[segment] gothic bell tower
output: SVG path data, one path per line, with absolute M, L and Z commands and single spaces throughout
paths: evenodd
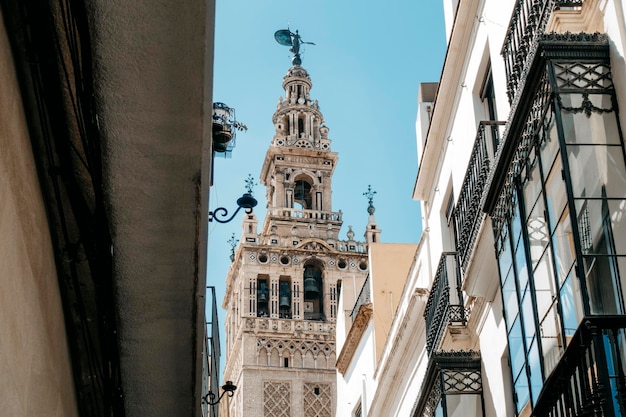
M 310 97 L 312 83 L 308 73 L 301 65 L 299 47 L 302 42 L 297 32 L 278 31 L 276 37 L 279 43 L 290 45 L 294 55 L 293 64 L 283 79 L 284 98 L 280 97 L 273 119 L 275 131 L 261 170 L 260 181 L 266 187 L 267 211 L 260 233 L 256 230 L 258 222 L 254 213 L 246 214 L 243 223 L 243 232 L 226 280 L 226 291 L 223 306 L 227 311 L 226 324 L 226 361 L 224 380 L 232 381 L 238 388 L 227 407 L 229 417 L 334 417 L 336 404 L 336 359 L 335 328 L 338 316 L 349 317 L 351 311 L 338 311 L 340 297 L 344 297 L 344 305 L 352 306 L 368 274 L 367 242 L 356 242 L 350 228 L 345 241 L 339 238 L 343 214 L 332 209 L 332 178 L 338 158 L 337 153 L 331 151 L 331 143 L 318 102 Z

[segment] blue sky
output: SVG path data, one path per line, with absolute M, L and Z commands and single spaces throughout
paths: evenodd
M 376 193 L 374 200 L 377 223 L 382 230 L 381 241 L 386 242 L 417 242 L 420 234 L 419 203 L 411 199 L 417 168 L 415 125 L 419 82 L 438 81 L 445 54 L 445 36 L 442 0 L 396 0 L 379 1 L 333 0 L 302 1 L 264 0 L 217 0 L 216 20 L 213 100 L 235 108 L 237 119 L 248 126 L 248 131 L 238 133 L 234 151 L 229 159 L 215 157 L 214 184 L 210 192 L 210 210 L 223 206 L 231 212 L 236 208 L 236 200 L 245 190 L 245 178 L 251 173 L 257 182 L 266 151 L 274 134 L 272 119 L 279 97 L 284 95 L 282 79 L 291 65 L 289 48 L 276 43 L 272 34 L 279 29 L 299 30 L 303 41 L 314 42 L 315 46 L 303 44 L 302 65 L 309 73 L 313 83 L 311 98 L 318 100 L 332 141 L 331 149 L 340 155 L 333 179 L 333 211 L 342 210 L 344 222 L 340 238 L 346 239 L 347 226 L 352 224 L 356 239 L 362 240 L 367 222 L 367 199 L 363 195 L 370 183 Z M 241 212 L 230 224 L 210 223 L 209 231 L 208 285 L 216 286 L 218 302 L 221 306 L 225 278 L 230 264 L 228 239 L 233 233 L 240 238 L 242 216 Z M 259 204 L 255 211 L 261 228 L 265 215 L 265 188 L 259 182 L 254 191 Z M 226 316 L 222 311 L 220 318 L 222 324 Z

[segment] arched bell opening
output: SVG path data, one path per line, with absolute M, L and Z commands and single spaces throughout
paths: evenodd
M 292 309 L 291 311 L 292 302 L 291 281 L 289 277 L 281 277 L 279 281 L 279 318 L 292 318 Z
M 300 176 L 296 178 L 294 190 L 294 207 L 302 209 L 313 209 L 313 190 L 312 181 L 306 176 Z
M 285 115 L 282 119 L 282 125 L 283 126 L 279 125 L 279 131 L 281 134 L 288 135 L 290 134 L 290 128 L 291 130 L 290 124 L 290 120 L 289 115 Z
M 304 318 L 306 320 L 326 320 L 323 311 L 323 283 L 322 270 L 321 266 L 316 263 L 309 263 L 304 266 L 303 280 Z
M 263 275 L 259 275 L 257 279 L 257 301 L 257 317 L 269 317 L 269 300 L 270 296 L 269 291 L 269 278 Z
M 297 121 L 298 133 L 298 137 L 303 139 L 306 135 L 305 126 L 305 116 L 303 115 L 299 115 Z

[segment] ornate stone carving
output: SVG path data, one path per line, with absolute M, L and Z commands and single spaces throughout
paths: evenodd
M 264 384 L 264 393 L 263 397 L 264 403 L 263 417 L 291 417 L 291 405 L 290 394 L 291 388 L 289 382 L 276 382 L 266 381 Z
M 299 368 L 304 367 L 310 367 L 314 363 L 307 363 L 307 358 L 317 362 L 316 368 L 321 369 L 332 369 L 335 364 L 328 361 L 335 354 L 335 346 L 334 342 L 322 340 L 311 340 L 295 339 L 287 340 L 276 338 L 257 338 L 257 355 L 271 355 L 272 351 L 280 357 L 288 356 L 294 358 L 298 357 L 297 361 L 294 359 L 293 367 Z
M 328 384 L 305 383 L 303 388 L 304 413 L 304 417 L 331 416 L 332 404 L 331 386 Z

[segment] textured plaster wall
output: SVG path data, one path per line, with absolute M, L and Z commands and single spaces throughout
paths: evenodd
M 372 293 L 371 297 L 374 304 L 374 313 L 373 317 L 376 349 L 376 363 L 380 360 L 388 334 L 398 306 L 402 296 L 402 292 L 416 251 L 417 244 L 407 244 L 375 243 L 370 245 L 370 256 L 372 287 Z
M 0 97 L 0 414 L 7 416 L 77 416 L 66 336 L 55 265 L 46 216 L 30 144 L 14 67 L 3 21 L 0 15 L 0 83 L 2 90 Z
M 201 390 L 202 343 L 204 339 L 206 267 L 206 227 L 211 152 L 210 129 L 212 82 L 214 0 L 139 1 L 98 0 L 89 2 L 94 68 L 95 97 L 101 131 L 105 198 L 109 215 L 113 245 L 113 269 L 119 317 L 118 328 L 125 411 L 127 416 L 200 416 Z

